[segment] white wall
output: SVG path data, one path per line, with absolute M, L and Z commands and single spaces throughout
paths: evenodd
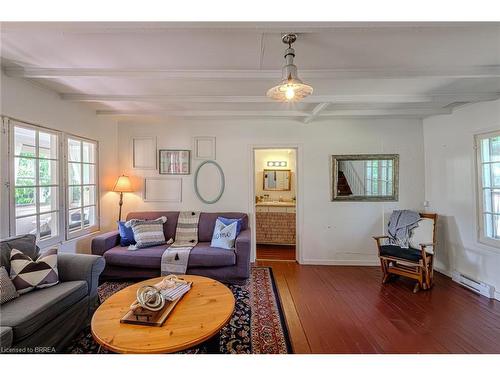
M 296 181 L 296 151 L 292 149 L 267 149 L 263 150 L 255 150 L 255 191 L 257 196 L 261 196 L 268 193 L 270 200 L 279 200 L 280 197 L 286 200 L 292 200 L 296 195 L 295 187 Z M 263 185 L 263 173 L 264 169 L 290 170 L 290 191 L 276 191 L 264 190 Z M 267 161 L 287 161 L 287 167 L 267 167 Z
M 1 102 L 0 113 L 24 121 L 30 122 L 54 129 L 97 140 L 99 144 L 100 195 L 101 231 L 114 229 L 117 215 L 118 201 L 117 194 L 110 191 L 116 178 L 119 174 L 117 167 L 117 124 L 114 120 L 99 118 L 95 115 L 95 111 L 80 104 L 61 101 L 55 92 L 40 87 L 24 80 L 7 77 L 2 72 L 0 77 L 1 95 Z M 60 247 L 64 251 L 90 252 L 90 236 L 65 243 Z M 0 212 L 5 218 L 5 203 L 3 198 Z M 3 163 L 1 176 L 5 175 L 4 171 L 5 167 Z
M 500 100 L 492 102 L 477 103 L 454 111 L 452 115 L 432 117 L 424 120 L 425 160 L 426 181 L 425 188 L 425 196 L 429 203 L 428 210 L 438 213 L 441 218 L 439 228 L 437 262 L 436 266 L 448 272 L 457 270 L 475 278 L 493 285 L 500 291 L 500 249 L 480 244 L 477 239 L 476 198 L 476 175 L 474 141 L 474 134 L 500 129 Z
M 209 120 L 187 121 L 167 119 L 161 121 L 131 121 L 119 123 L 120 171 L 135 176 L 136 189 L 142 189 L 142 176 L 158 176 L 157 171 L 131 169 L 131 136 L 158 136 L 158 148 L 192 148 L 192 136 L 215 136 L 217 140 L 217 161 L 223 168 L 226 178 L 226 190 L 220 201 L 212 205 L 204 205 L 195 195 L 193 184 L 193 174 L 183 177 L 183 203 L 164 203 L 142 202 L 141 192 L 126 194 L 124 211 L 170 209 L 189 209 L 209 211 L 234 211 L 253 212 L 254 201 L 251 184 L 253 170 L 251 145 L 267 145 L 271 147 L 299 145 L 298 158 L 298 209 L 302 216 L 300 237 L 302 262 L 321 264 L 377 264 L 376 249 L 371 236 L 384 233 L 387 216 L 396 208 L 422 209 L 424 194 L 424 171 L 423 138 L 421 121 L 408 119 L 402 120 L 390 119 L 319 121 L 306 125 L 294 121 L 262 120 Z M 330 202 L 330 154 L 352 154 L 353 153 L 400 153 L 400 202 Z M 192 172 L 200 162 L 193 160 Z

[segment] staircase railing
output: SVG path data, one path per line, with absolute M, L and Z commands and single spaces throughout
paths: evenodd
M 363 181 L 358 174 L 349 161 L 341 161 L 339 168 L 344 174 L 351 189 L 353 195 L 365 195 L 365 185 Z

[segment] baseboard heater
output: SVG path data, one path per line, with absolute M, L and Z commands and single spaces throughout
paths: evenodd
M 468 276 L 458 272 L 454 271 L 452 274 L 452 280 L 458 283 L 468 289 L 472 290 L 472 291 L 487 297 L 490 298 L 495 298 L 495 288 L 491 285 L 475 280 Z

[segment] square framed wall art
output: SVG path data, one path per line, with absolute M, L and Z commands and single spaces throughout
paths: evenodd
M 191 150 L 159 150 L 159 174 L 178 175 L 186 175 L 190 174 L 190 162 Z

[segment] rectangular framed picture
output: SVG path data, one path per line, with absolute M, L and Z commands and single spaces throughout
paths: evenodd
M 190 150 L 159 150 L 159 174 L 178 175 L 186 175 L 190 174 Z
M 182 177 L 145 177 L 144 183 L 143 200 L 146 202 L 182 202 Z

